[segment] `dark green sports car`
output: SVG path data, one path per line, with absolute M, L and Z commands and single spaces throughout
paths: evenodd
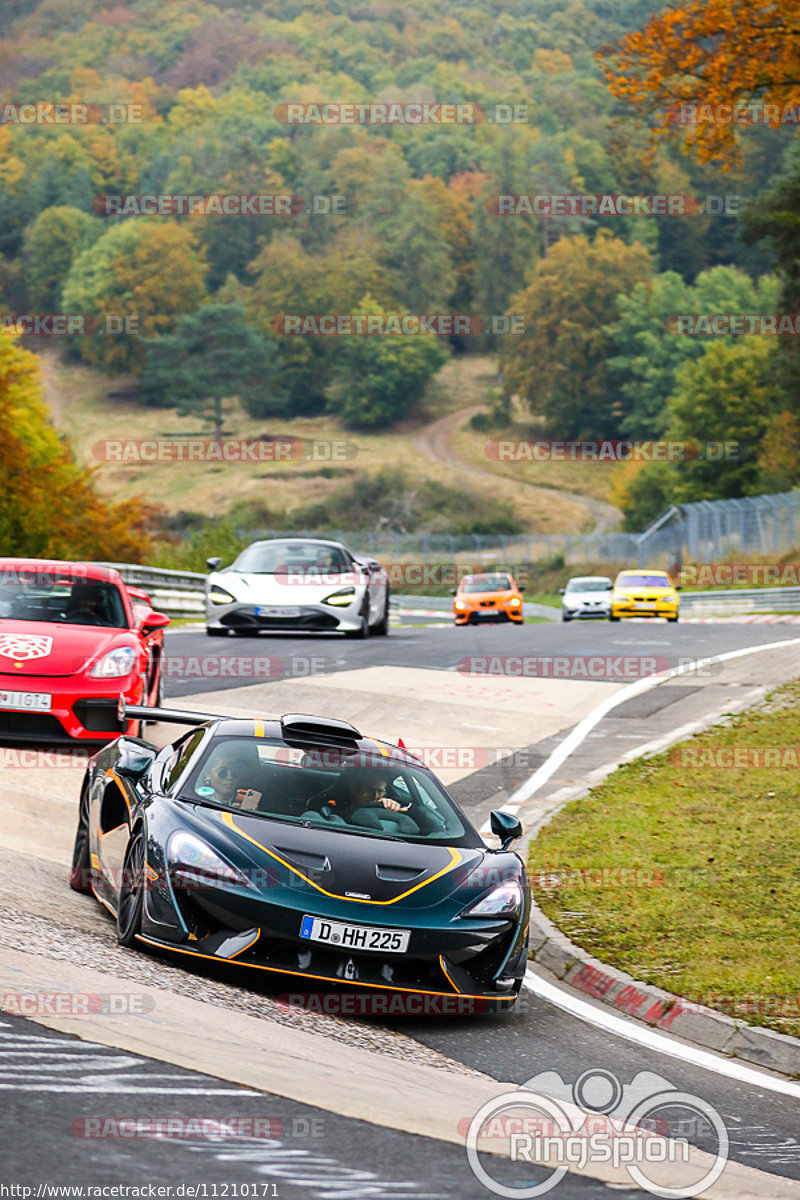
M 517 819 L 501 812 L 492 813 L 492 827 L 503 848 L 490 850 L 434 774 L 408 751 L 364 737 L 346 722 L 294 713 L 278 720 L 236 719 L 160 709 L 126 708 L 126 716 L 173 721 L 193 728 L 160 750 L 143 739 L 121 737 L 91 758 L 83 781 L 70 884 L 74 889 L 93 892 L 115 917 L 119 942 L 238 964 L 306 981 L 302 986 L 334 985 L 476 1001 L 475 1008 L 508 1008 L 519 991 L 526 967 L 530 896 L 523 861 L 507 847 L 523 832 Z

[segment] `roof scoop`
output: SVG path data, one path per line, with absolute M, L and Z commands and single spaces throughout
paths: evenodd
M 311 738 L 350 744 L 362 738 L 361 733 L 350 723 L 333 718 L 319 717 L 306 714 L 291 713 L 281 717 L 281 732 L 285 739 Z

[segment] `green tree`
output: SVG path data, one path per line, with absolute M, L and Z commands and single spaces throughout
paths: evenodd
M 669 402 L 668 438 L 697 445 L 698 457 L 677 465 L 674 495 L 680 501 L 735 497 L 759 492 L 759 455 L 762 442 L 772 420 L 782 411 L 783 403 L 774 347 L 767 338 L 748 337 L 731 344 L 723 342 L 712 343 L 698 360 L 685 364 L 678 376 L 677 388 Z M 714 459 L 705 454 L 705 445 L 712 442 L 731 442 L 737 448 L 730 458 Z
M 624 414 L 619 428 L 626 437 L 637 439 L 658 438 L 664 434 L 667 422 L 667 400 L 674 389 L 677 372 L 686 360 L 701 355 L 704 348 L 701 340 L 670 334 L 667 321 L 676 314 L 692 312 L 691 290 L 676 272 L 667 272 L 647 281 L 637 283 L 629 294 L 617 296 L 618 319 L 607 328 L 617 352 L 607 361 L 610 383 L 616 390 Z
M 113 374 L 129 370 L 142 370 L 143 354 L 140 339 L 169 332 L 179 315 L 196 310 L 205 297 L 206 263 L 188 226 L 168 221 L 132 219 L 108 229 L 95 244 L 76 258 L 64 284 L 62 298 L 65 311 L 92 315 L 103 321 L 109 315 L 135 321 L 135 332 L 104 336 L 86 336 L 78 339 L 78 350 L 83 358 Z
M 523 318 L 524 331 L 506 339 L 501 356 L 505 371 L 505 394 L 519 393 L 534 414 L 543 416 L 551 433 L 568 438 L 610 437 L 619 434 L 623 411 L 621 403 L 610 383 L 607 362 L 614 350 L 607 326 L 608 315 L 615 311 L 617 295 L 628 293 L 651 275 L 651 259 L 647 251 L 638 244 L 630 246 L 601 229 L 592 243 L 583 235 L 561 238 L 537 264 L 530 285 L 512 301 L 509 311 Z
M 473 212 L 476 259 L 473 285 L 476 311 L 486 316 L 500 315 L 508 310 L 514 296 L 525 286 L 527 270 L 532 269 L 541 245 L 541 238 L 536 218 L 524 216 L 497 216 L 491 196 L 530 192 L 528 165 L 524 147 L 512 136 L 505 133 L 487 155 L 488 179 L 485 189 L 475 202 Z M 490 336 L 487 341 L 490 345 L 493 340 Z
M 370 428 L 389 425 L 412 412 L 424 393 L 428 381 L 444 364 L 448 356 L 447 348 L 436 335 L 418 335 L 389 334 L 380 336 L 355 336 L 343 338 L 328 393 L 328 408 L 341 416 L 346 424 L 355 428 Z M 354 311 L 358 314 L 385 315 L 385 311 L 368 293 Z
M 222 442 L 225 401 L 238 398 L 253 416 L 262 416 L 285 412 L 285 396 L 279 383 L 280 366 L 277 347 L 247 325 L 242 305 L 209 303 L 194 313 L 179 318 L 171 335 L 145 341 L 146 360 L 141 382 L 141 392 L 147 403 L 175 407 L 182 413 L 193 413 L 212 424 L 216 441 Z
M 617 299 L 618 319 L 607 328 L 617 352 L 608 361 L 610 376 L 624 414 L 620 429 L 626 436 L 634 438 L 657 438 L 664 434 L 669 419 L 667 407 L 668 398 L 675 390 L 678 373 L 687 361 L 700 359 L 709 344 L 704 338 L 680 335 L 670 329 L 670 320 L 679 314 L 752 313 L 774 311 L 777 300 L 777 280 L 771 276 L 762 277 L 756 284 L 743 272 L 727 265 L 700 272 L 692 288 L 673 272 L 666 272 L 635 286 L 629 295 L 622 294 Z
M 26 230 L 24 242 L 24 260 L 29 302 L 34 310 L 43 313 L 60 311 L 62 286 L 77 255 L 90 246 L 102 232 L 102 224 L 87 213 L 68 206 L 46 208 Z
M 341 347 L 340 339 L 328 336 L 287 336 L 274 332 L 285 315 L 350 314 L 366 290 L 386 304 L 391 302 L 386 272 L 377 260 L 377 249 L 372 240 L 354 230 L 346 229 L 338 235 L 332 249 L 322 254 L 309 254 L 296 237 L 285 235 L 278 237 L 263 249 L 250 268 L 256 279 L 244 297 L 248 322 L 266 336 L 275 338 L 280 349 L 283 363 L 282 379 L 287 395 L 287 406 L 293 415 L 310 415 L 324 410 L 331 373 Z

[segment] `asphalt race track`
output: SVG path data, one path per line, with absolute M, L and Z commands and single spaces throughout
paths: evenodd
M 556 1072 L 568 1087 L 591 1072 L 628 1086 L 643 1071 L 715 1108 L 728 1128 L 730 1163 L 708 1196 L 800 1196 L 800 1086 L 752 1067 L 747 1080 L 732 1078 L 728 1060 L 720 1057 L 718 1071 L 701 1067 L 691 1046 L 673 1039 L 677 1055 L 665 1055 L 639 1022 L 627 1022 L 646 1038 L 638 1042 L 606 1032 L 525 990 L 513 1013 L 474 1018 L 355 1018 L 291 1011 L 278 999 L 288 988 L 221 970 L 198 970 L 117 947 L 112 924 L 93 899 L 69 892 L 65 879 L 81 771 L 47 766 L 26 772 L 5 759 L 0 780 L 0 981 L 6 1012 L 0 1015 L 0 1138 L 4 1183 L 32 1187 L 29 1196 L 59 1195 L 45 1185 L 170 1185 L 174 1196 L 385 1197 L 491 1197 L 467 1164 L 463 1132 L 480 1103 L 546 1072 Z M 477 825 L 516 790 L 591 708 L 640 676 L 746 647 L 793 640 L 794 626 L 634 622 L 455 629 L 448 625 L 394 625 L 388 637 L 354 641 L 320 636 L 207 639 L 201 629 L 168 633 L 165 704 L 235 712 L 321 711 L 352 720 L 368 733 L 428 749 L 442 760 L 441 774 Z M 529 823 L 558 789 L 625 752 L 698 718 L 743 706 L 774 683 L 800 674 L 800 644 L 701 668 L 619 705 L 520 814 Z M 43 1010 L 34 1022 L 9 1012 L 8 995 L 27 990 L 127 996 L 95 1019 Z M 557 1198 L 648 1195 L 626 1175 L 588 1167 L 570 1172 L 552 1189 Z M 496 1162 L 495 1175 L 524 1193 L 551 1177 L 547 1166 Z M 685 1136 L 713 1158 L 713 1137 L 700 1125 Z M 152 736 L 167 741 L 163 725 Z

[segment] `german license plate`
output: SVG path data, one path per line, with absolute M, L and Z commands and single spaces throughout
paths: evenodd
M 285 606 L 287 607 L 273 606 L 257 606 L 255 615 L 265 617 L 297 617 L 301 615 L 301 611 L 299 607 Z
M 300 933 L 302 938 L 336 946 L 344 949 L 396 953 L 404 953 L 408 947 L 410 936 L 410 930 L 389 930 L 373 927 L 336 922 L 306 915 L 303 918 Z
M 15 709 L 39 711 L 50 711 L 52 707 L 52 698 L 50 694 L 18 691 L 0 691 L 0 709 Z

